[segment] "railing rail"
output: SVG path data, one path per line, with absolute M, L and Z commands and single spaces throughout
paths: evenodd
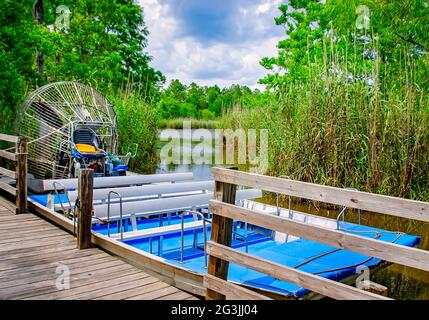
M 185 214 L 194 214 L 200 217 L 201 217 L 203 225 L 202 226 L 203 230 L 204 262 L 204 268 L 207 268 L 207 252 L 206 248 L 207 244 L 207 234 L 206 223 L 211 223 L 211 221 L 207 219 L 206 218 L 203 213 L 200 212 L 195 210 L 186 210 L 180 213 L 181 219 L 181 236 L 180 257 L 180 261 L 179 261 L 182 265 L 184 262 L 184 236 L 185 238 L 184 231 L 184 218 Z M 198 233 L 194 233 L 194 243 L 197 247 L 198 243 Z
M 110 215 L 111 207 L 110 209 L 111 201 L 111 195 L 114 194 L 119 198 L 120 207 L 120 217 L 119 221 L 120 233 L 120 240 L 123 241 L 123 199 L 121 194 L 115 191 L 110 191 L 108 195 L 108 204 L 107 217 L 108 237 L 110 237 Z
M 348 207 L 349 208 L 358 209 L 410 219 L 429 222 L 429 203 L 425 202 L 394 197 L 381 195 L 358 191 L 321 185 L 281 178 L 266 176 L 253 173 L 242 172 L 220 168 L 212 168 L 212 174 L 214 179 L 220 183 L 225 183 L 245 186 L 290 196 Z
M 3 134 L 0 134 L 0 141 L 3 141 L 15 144 L 15 147 L 9 149 L 15 148 L 15 152 L 11 152 L 7 150 L 0 150 L 0 157 L 15 163 L 15 171 L 0 167 L 0 175 L 16 180 L 16 187 L 14 187 L 9 184 L 4 182 L 0 182 L 0 189 L 1 189 L 16 197 L 16 214 L 27 213 L 27 169 L 28 147 L 28 143 L 26 138 Z
M 326 296 L 337 299 L 386 299 L 385 297 L 298 270 L 277 264 L 237 250 L 230 248 L 232 233 L 232 220 L 240 221 L 325 244 L 338 248 L 344 249 L 423 270 L 429 271 L 429 251 L 382 241 L 345 232 L 339 230 L 329 229 L 283 217 L 237 206 L 234 202 L 237 185 L 259 188 L 266 191 L 335 204 L 351 208 L 369 210 L 428 222 L 429 216 L 429 203 L 383 196 L 351 190 L 322 186 L 285 179 L 265 176 L 228 169 L 213 168 L 212 172 L 215 182 L 215 200 L 210 201 L 209 208 L 213 215 L 212 232 L 211 241 L 208 242 L 207 251 L 210 256 L 208 274 L 226 281 L 230 261 L 285 281 L 290 282 Z M 225 295 L 210 284 L 214 281 L 208 281 L 206 299 L 226 299 Z M 402 212 L 396 208 L 390 212 L 397 204 L 404 211 Z

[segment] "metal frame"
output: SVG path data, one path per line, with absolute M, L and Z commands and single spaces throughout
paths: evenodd
M 22 109 L 19 113 L 15 127 L 18 132 L 29 139 L 29 162 L 30 172 L 34 174 L 37 179 L 47 179 L 50 175 L 54 178 L 69 178 L 71 167 L 73 162 L 71 156 L 73 131 L 76 126 L 88 127 L 93 130 L 102 141 L 106 151 L 113 154 L 117 154 L 118 142 L 116 115 L 112 104 L 98 91 L 86 85 L 75 82 L 59 82 L 46 85 L 34 91 L 22 105 Z M 64 157 L 61 162 L 59 156 Z
M 111 199 L 111 195 L 114 194 L 118 196 L 120 200 L 120 217 L 119 221 L 120 227 L 120 238 L 122 242 L 123 240 L 123 215 L 122 202 L 122 198 L 121 194 L 115 191 L 110 191 L 108 197 L 108 204 L 107 217 L 107 221 L 108 227 L 107 225 L 108 233 L 108 237 L 110 237 L 110 209 Z
M 201 217 L 203 222 L 203 228 L 204 248 L 204 268 L 206 269 L 208 264 L 207 257 L 206 247 L 207 241 L 207 237 L 206 222 L 211 223 L 211 221 L 205 218 L 204 214 L 198 211 L 192 210 L 185 210 L 179 214 L 181 217 L 181 240 L 180 255 L 180 259 L 179 263 L 184 264 L 184 218 L 185 214 L 195 214 Z M 197 232 L 195 235 L 194 233 L 194 244 L 195 242 L 195 236 L 199 236 Z

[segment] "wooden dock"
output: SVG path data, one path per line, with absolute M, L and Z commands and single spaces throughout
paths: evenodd
M 25 214 L 15 215 L 10 208 L 6 208 L 0 201 L 0 299 L 33 299 L 50 300 L 55 299 L 76 300 L 80 299 L 149 300 L 157 299 L 180 300 L 196 300 L 197 298 L 189 294 L 163 282 L 139 269 L 97 248 L 82 250 L 76 249 L 76 238 L 68 233 L 32 214 Z M 66 277 L 69 270 L 69 289 L 66 288 Z

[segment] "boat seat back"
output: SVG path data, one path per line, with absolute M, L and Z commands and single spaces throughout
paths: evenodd
M 73 140 L 74 144 L 79 145 L 77 144 L 93 146 L 98 149 L 97 139 L 96 134 L 92 130 L 86 129 L 78 129 L 73 132 Z

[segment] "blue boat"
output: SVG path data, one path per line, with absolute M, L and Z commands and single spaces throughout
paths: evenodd
M 188 273 L 193 276 L 206 274 L 208 257 L 205 252 L 205 244 L 211 233 L 211 213 L 208 209 L 208 202 L 212 197 L 213 181 L 189 181 L 190 176 L 178 175 L 175 182 L 158 182 L 136 186 L 101 188 L 94 190 L 94 208 L 93 231 L 139 251 L 158 262 Z M 387 263 L 379 259 L 286 234 L 269 230 L 239 221 L 234 221 L 232 247 L 244 252 L 293 268 L 336 281 L 352 283 L 364 267 L 371 269 L 385 267 Z M 268 205 L 252 200 L 260 197 L 262 193 L 255 189 L 237 190 L 237 205 L 263 213 L 275 215 L 333 230 L 338 230 L 353 234 L 410 247 L 418 246 L 421 238 L 399 232 L 384 230 L 346 221 L 346 207 L 340 212 L 337 219 L 330 219 L 288 209 Z M 256 271 L 231 263 L 229 267 L 228 280 L 235 283 L 278 298 L 305 299 L 315 299 L 321 296 L 299 286 L 279 280 Z M 71 210 L 77 197 L 76 190 L 66 190 L 53 195 L 33 195 L 32 199 L 45 206 L 49 206 L 55 211 L 63 213 Z M 161 175 L 153 175 L 154 179 L 161 179 Z M 139 176 L 133 176 L 138 180 Z

